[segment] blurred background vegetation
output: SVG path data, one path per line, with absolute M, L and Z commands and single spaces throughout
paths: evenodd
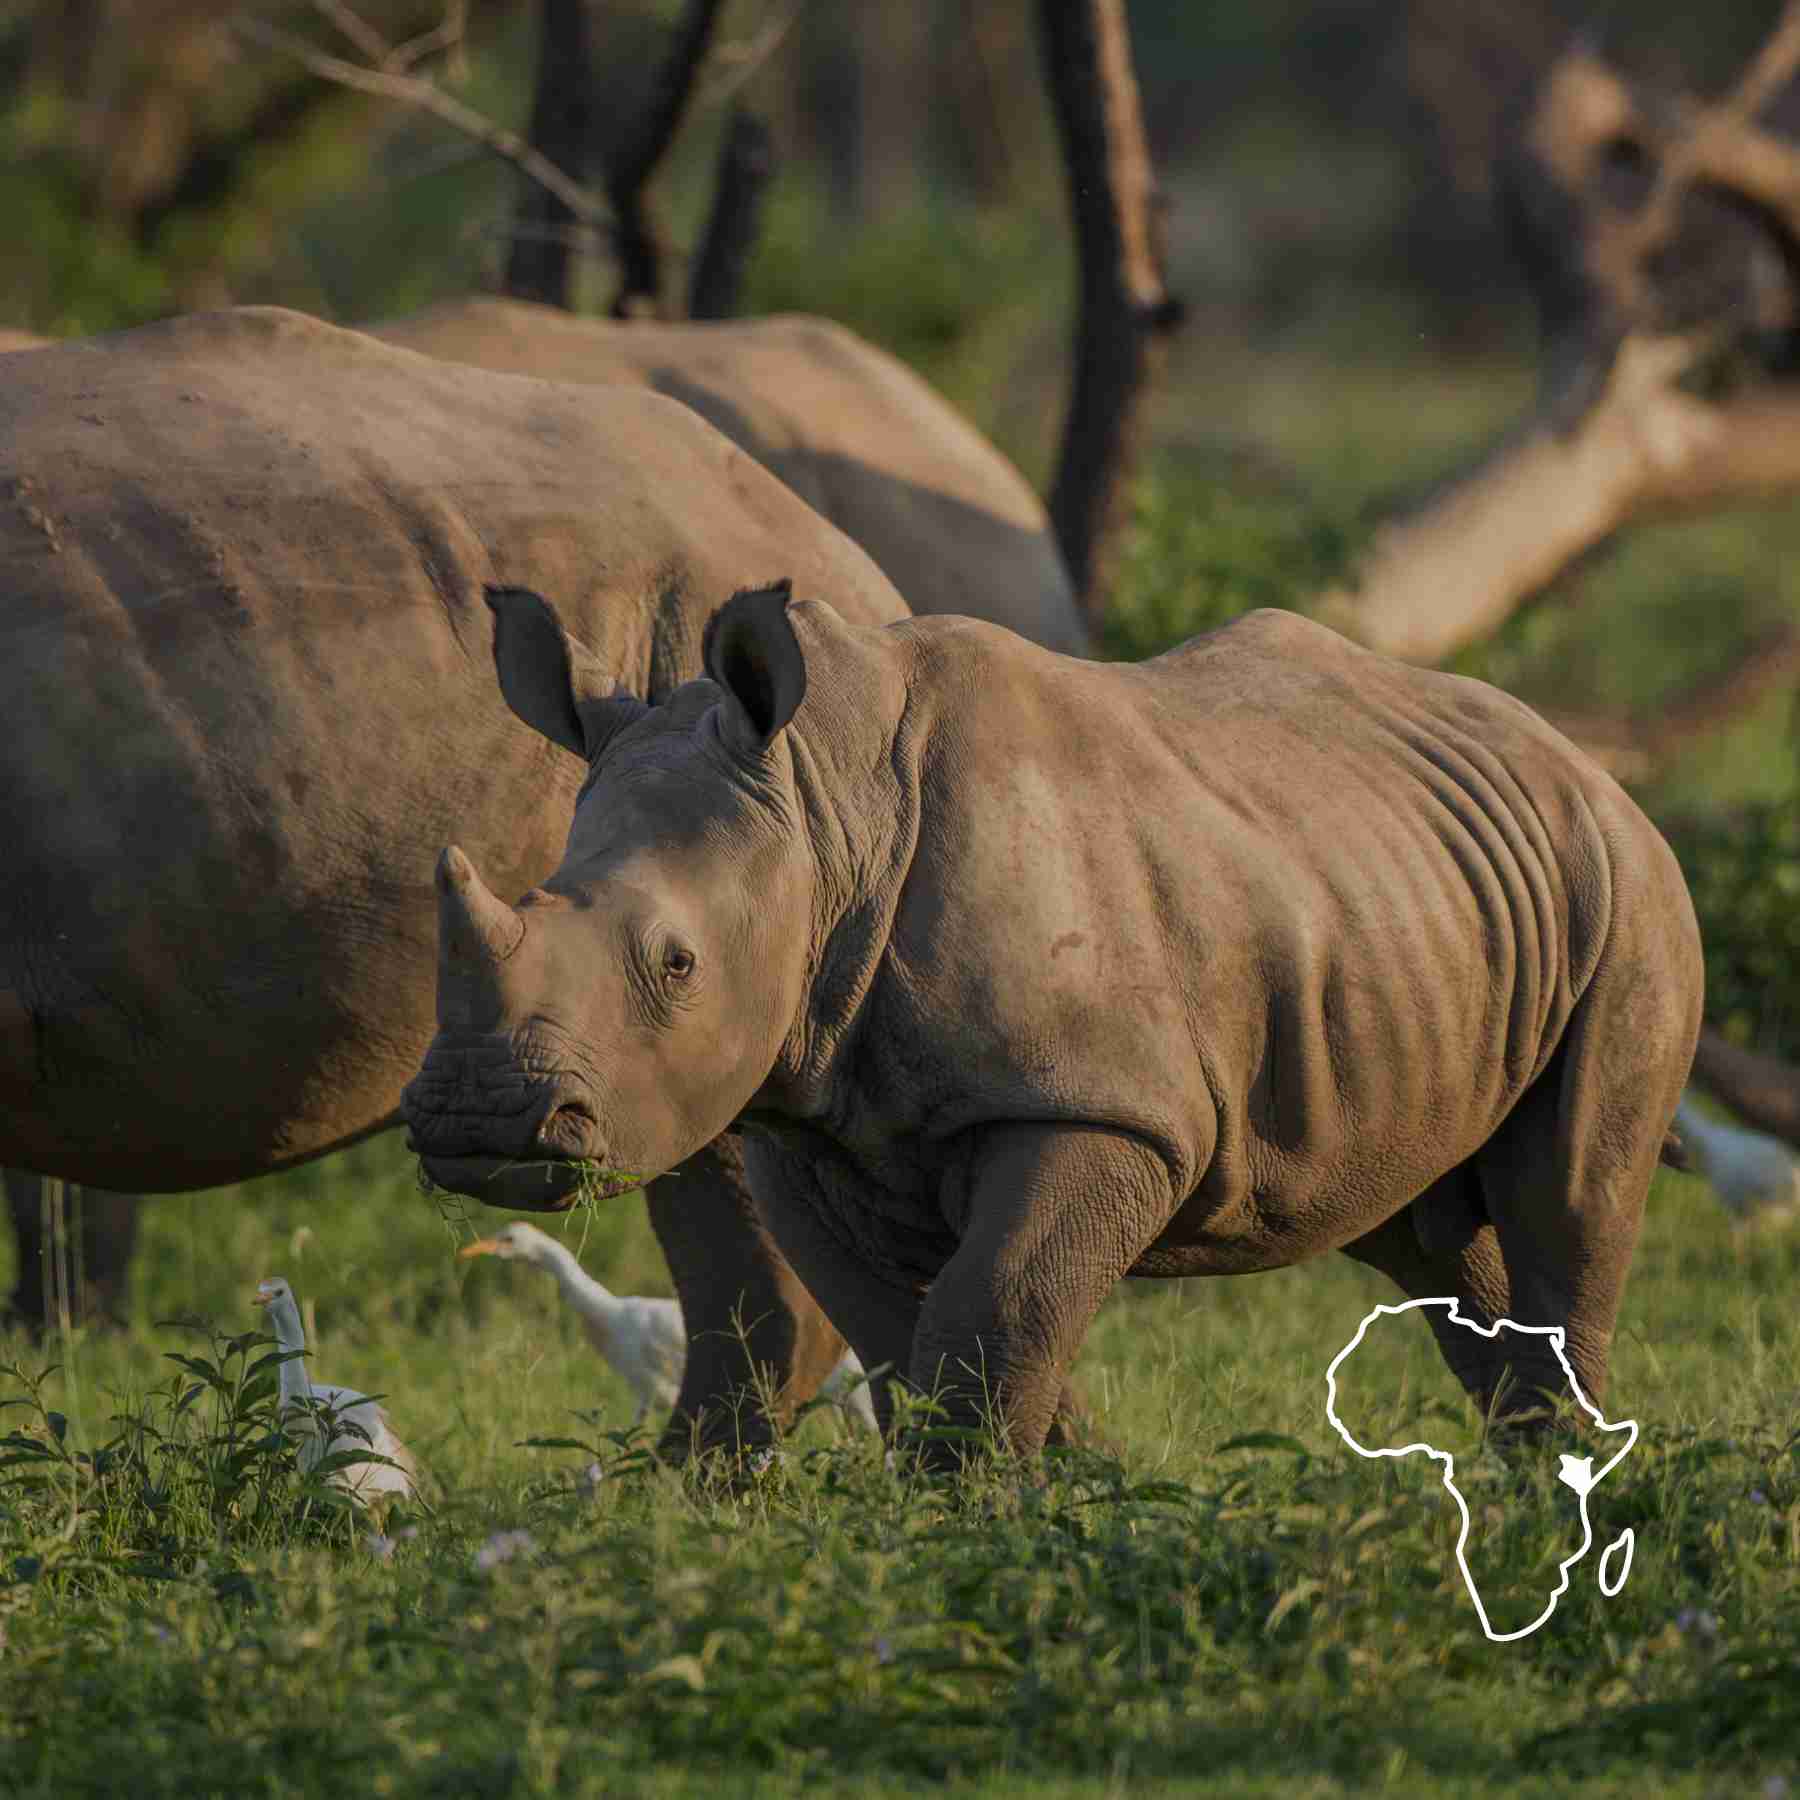
M 1299 604 L 1344 571 L 1364 523 L 1397 496 L 1465 462 L 1532 406 L 1540 377 L 1533 302 L 1496 223 L 1492 171 L 1502 98 L 1522 59 L 1554 56 L 1577 23 L 1544 0 L 1130 0 L 1137 70 L 1167 213 L 1170 284 L 1189 308 L 1155 401 L 1104 643 L 1112 655 L 1145 655 L 1254 605 Z M 274 302 L 354 325 L 501 283 L 519 177 L 427 114 L 342 89 L 227 29 L 247 13 L 345 53 L 316 7 L 207 0 L 0 0 L 0 322 L 53 335 L 100 333 L 201 306 Z M 772 127 L 780 165 L 745 290 L 746 312 L 802 310 L 838 319 L 909 361 L 1046 487 L 1067 395 L 1075 278 L 1063 180 L 1028 6 L 1017 0 L 727 0 L 720 39 L 753 47 L 787 24 L 738 93 Z M 1457 664 L 1552 710 L 1639 709 L 1726 661 L 1772 623 L 1800 618 L 1800 507 L 1746 506 L 1633 532 L 1588 559 Z M 1780 693 L 1656 773 L 1638 792 L 1679 845 L 1707 928 L 1713 1019 L 1742 1043 L 1800 1057 L 1800 792 L 1789 696 Z M 1644 1 L 1598 9 L 1609 58 L 1702 92 L 1727 82 L 1772 27 L 1774 0 Z M 538 27 L 536 0 L 468 0 L 463 39 L 432 71 L 460 100 L 521 131 L 530 116 Z M 674 0 L 592 0 L 594 110 L 601 121 L 632 119 L 678 8 Z M 659 215 L 673 244 L 697 242 L 727 110 L 703 93 L 656 182 Z M 363 0 L 356 10 L 393 44 L 441 23 L 445 0 Z M 207 1199 L 159 1203 L 147 1240 L 155 1261 L 194 1253 L 173 1215 L 199 1206 L 220 1230 L 231 1209 Z M 343 1168 L 397 1202 L 400 1150 L 392 1142 L 355 1151 Z M 306 1171 L 272 1185 L 315 1220 L 323 1185 Z M 584 273 L 583 305 L 604 308 L 610 272 L 597 256 Z

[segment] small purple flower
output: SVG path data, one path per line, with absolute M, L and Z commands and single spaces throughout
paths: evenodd
M 752 1474 L 759 1477 L 779 1468 L 785 1460 L 783 1454 L 779 1449 L 772 1447 L 764 1447 L 753 1452 L 749 1460 L 749 1467 Z
M 891 1663 L 894 1659 L 894 1652 L 890 1642 L 886 1637 L 877 1635 L 874 1639 L 872 1646 L 877 1662 L 884 1665 Z
M 166 1625 L 154 1624 L 150 1628 L 150 1634 L 159 1643 L 167 1644 L 173 1640 L 173 1632 Z
M 1692 1633 L 1709 1640 L 1718 1634 L 1718 1621 L 1715 1615 L 1707 1610 L 1699 1610 L 1692 1607 L 1684 1607 L 1676 1616 L 1675 1622 L 1677 1629 L 1685 1635 Z
M 520 1530 L 497 1532 L 475 1553 L 474 1564 L 476 1569 L 482 1571 L 489 1570 L 534 1547 L 536 1542 L 528 1531 Z
M 1748 1497 L 1751 1503 L 1758 1506 L 1765 1506 L 1769 1503 L 1766 1493 L 1760 1489 L 1751 1489 Z M 1778 1777 L 1771 1779 L 1782 1779 Z
M 391 1560 L 395 1552 L 396 1542 L 394 1538 L 378 1532 L 372 1532 L 365 1538 L 365 1546 L 371 1555 L 381 1561 Z
M 597 1459 L 588 1463 L 577 1478 L 577 1488 L 581 1497 L 588 1500 L 596 1499 L 605 1476 L 604 1468 Z

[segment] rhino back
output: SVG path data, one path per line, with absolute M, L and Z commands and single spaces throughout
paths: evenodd
M 672 324 L 585 319 L 527 302 L 476 298 L 446 303 L 409 318 L 370 328 L 379 338 L 450 360 L 560 380 L 649 387 L 687 403 L 869 551 L 917 613 L 953 613 L 998 623 L 1056 651 L 1084 655 L 1088 635 L 1043 506 L 1016 467 L 906 365 L 837 324 L 796 314 L 733 322 Z
M 0 717 L 0 1018 L 0 1158 L 112 1187 L 175 1188 L 234 1178 L 315 1153 L 384 1121 L 431 1034 L 434 948 L 430 869 L 443 842 L 461 841 L 516 892 L 556 863 L 581 768 L 511 718 L 494 683 L 484 582 L 524 583 L 555 596 L 572 628 L 631 685 L 664 688 L 697 673 L 704 620 L 742 580 L 787 573 L 840 593 L 870 623 L 903 616 L 905 607 L 866 556 L 687 410 L 645 392 L 608 395 L 450 366 L 274 309 L 239 308 L 21 357 L 0 390 Z
M 986 1118 L 1066 1118 L 1133 1130 L 1160 1146 L 1181 1181 L 1201 1180 L 1227 1267 L 1233 1238 L 1254 1239 L 1251 1267 L 1345 1242 L 1366 1210 L 1423 1186 L 1485 1141 L 1551 1056 L 1608 938 L 1622 866 L 1637 897 L 1659 896 L 1679 937 L 1687 901 L 1667 846 L 1613 781 L 1517 702 L 1484 685 L 1390 663 L 1298 618 L 1259 614 L 1143 666 L 1080 664 L 925 620 L 902 629 L 923 651 L 932 747 L 923 764 L 919 838 L 889 945 L 891 982 L 867 1034 L 872 1090 L 909 1091 L 911 1126 L 942 1139 Z

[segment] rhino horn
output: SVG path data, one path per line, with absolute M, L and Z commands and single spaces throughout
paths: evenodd
M 523 918 L 485 886 L 469 857 L 455 845 L 444 848 L 437 866 L 440 970 L 439 1007 L 441 1022 L 478 1023 L 476 1014 L 497 1009 L 499 997 L 497 968 L 517 947 L 526 930 Z

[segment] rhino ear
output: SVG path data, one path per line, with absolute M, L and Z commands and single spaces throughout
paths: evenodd
M 591 761 L 609 737 L 649 709 L 646 703 L 624 692 L 589 650 L 565 631 L 551 602 L 529 589 L 487 586 L 483 595 L 494 616 L 493 651 L 501 692 L 514 713 L 546 738 Z
M 788 613 L 792 584 L 785 579 L 763 588 L 739 590 L 709 622 L 704 638 L 703 659 L 708 676 L 736 702 L 759 749 L 765 748 L 789 722 L 805 697 L 807 681 L 805 658 Z

